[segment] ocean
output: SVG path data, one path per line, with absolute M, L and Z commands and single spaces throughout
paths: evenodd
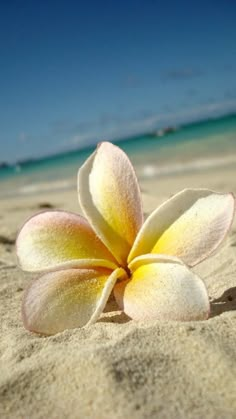
M 208 170 L 213 167 L 234 166 L 236 169 L 236 114 L 214 119 L 196 122 L 178 127 L 174 130 L 169 132 L 158 131 L 158 133 L 146 134 L 113 142 L 120 146 L 129 156 L 135 167 L 139 179 L 158 176 L 167 176 L 192 171 Z M 56 190 L 62 190 L 76 187 L 78 169 L 95 148 L 94 146 L 81 150 L 77 150 L 40 159 L 28 161 L 8 167 L 0 167 L 0 198 L 21 196 Z

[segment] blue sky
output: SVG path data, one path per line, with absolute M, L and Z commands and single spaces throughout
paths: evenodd
M 25 0 L 10 0 L 0 4 L 0 141 L 1 151 L 0 160 L 13 160 L 42 155 L 90 144 L 99 140 L 117 138 L 152 129 L 161 125 L 201 118 L 205 116 L 236 110 L 236 4 L 234 0 L 193 2 L 187 1 L 123 0 L 119 1 L 53 1 L 37 2 Z

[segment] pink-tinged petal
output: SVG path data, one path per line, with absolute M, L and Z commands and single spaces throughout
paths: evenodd
M 96 235 L 86 220 L 82 217 L 72 213 L 61 211 L 47 211 L 34 216 L 27 221 L 22 228 L 18 236 L 16 245 L 17 249 L 17 254 L 20 266 L 27 271 L 41 271 L 57 267 L 64 263 L 73 262 L 73 266 L 81 266 L 79 259 L 99 259 L 111 261 L 113 267 L 115 261 L 112 255 Z
M 98 148 L 96 152 L 88 159 L 79 171 L 78 176 L 78 180 L 79 198 L 81 206 L 88 219 L 98 235 L 118 261 L 123 264 L 126 264 L 127 257 L 135 238 L 142 224 L 142 210 L 140 192 L 138 184 L 134 170 L 126 154 L 119 148 L 108 142 L 103 142 Z
M 142 254 L 148 253 L 165 254 L 179 257 L 189 266 L 195 265 L 210 255 L 220 244 L 229 230 L 233 219 L 235 208 L 235 201 L 232 194 L 221 194 L 205 189 L 186 189 L 168 200 L 149 216 L 139 233 L 137 237 L 128 259 L 130 261 L 134 258 Z
M 159 263 L 151 263 L 138 267 L 133 273 L 131 278 L 122 282 L 117 283 L 114 288 L 114 294 L 118 304 L 125 313 L 134 320 L 161 320 L 170 321 L 168 320 L 180 321 L 203 320 L 208 318 L 210 309 L 208 295 L 203 281 L 193 273 L 184 265 L 175 261 L 172 263 L 168 260 L 164 261 L 161 257 Z
M 62 331 L 66 329 L 81 327 L 94 323 L 98 318 L 103 310 L 116 281 L 126 273 L 120 267 L 112 272 L 106 269 L 101 268 L 99 269 L 73 269 L 51 272 L 46 274 L 32 283 L 25 294 L 22 307 L 22 314 L 24 324 L 27 330 L 46 335 L 51 335 Z

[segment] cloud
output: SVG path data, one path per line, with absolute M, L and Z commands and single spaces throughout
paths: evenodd
M 122 117 L 121 115 L 105 114 L 96 120 L 93 127 L 90 125 L 86 132 L 78 131 L 64 137 L 63 147 L 69 149 L 80 148 L 92 145 L 105 139 L 110 140 L 115 140 L 142 133 L 155 131 L 156 129 L 172 125 L 181 125 L 185 123 L 209 117 L 216 117 L 222 114 L 236 111 L 236 98 L 223 101 L 209 101 L 200 105 L 189 108 L 189 106 L 183 106 L 179 111 L 174 111 L 168 106 L 162 108 L 162 112 L 156 113 L 144 109 L 132 115 Z
M 29 139 L 29 135 L 25 132 L 21 132 L 19 135 L 19 136 L 18 140 L 22 143 L 26 143 Z
M 122 87 L 129 88 L 139 88 L 143 86 L 143 82 L 141 78 L 138 75 L 134 74 L 129 74 L 122 82 Z
M 224 97 L 227 99 L 235 99 L 236 97 L 236 88 L 232 88 L 230 89 L 226 89 L 224 93 Z
M 226 72 L 235 72 L 235 64 L 233 63 L 225 63 L 223 66 L 223 70 Z
M 89 140 L 91 140 L 95 134 L 87 132 L 89 133 L 82 135 L 84 134 L 78 134 L 71 137 L 69 143 L 73 146 L 79 146 L 83 147 L 88 145 Z M 68 141 L 65 143 L 68 144 Z
M 85 121 L 77 122 L 67 119 L 60 119 L 56 121 L 55 121 L 51 124 L 50 129 L 52 132 L 52 134 L 61 135 L 65 134 L 69 134 L 73 135 L 75 133 L 79 131 L 81 133 L 87 132 L 95 123 L 94 121 Z
M 121 115 L 120 114 L 116 114 L 110 113 L 106 112 L 108 113 L 104 113 L 98 118 L 97 122 L 97 126 L 103 127 L 107 127 L 107 126 L 119 124 L 122 120 L 123 119 Z
M 98 118 L 90 121 L 82 121 L 78 123 L 65 124 L 63 121 L 57 121 L 55 125 L 55 122 L 52 127 L 53 134 L 55 134 L 55 127 L 58 136 L 58 133 L 63 138 L 61 144 L 64 148 L 67 144 L 69 148 L 71 148 L 88 146 L 96 140 L 100 140 L 114 135 L 119 132 L 119 127 L 123 127 L 121 126 L 124 125 L 125 121 L 129 122 L 129 117 L 114 113 L 107 112 L 101 114 Z
M 186 90 L 185 94 L 187 95 L 185 96 L 192 98 L 197 96 L 198 95 L 198 91 L 196 89 L 192 88 L 187 90 Z
M 222 114 L 236 111 L 236 100 L 231 100 L 210 102 L 190 108 L 186 106 L 178 111 L 162 112 L 155 114 L 150 115 L 142 119 L 136 120 L 131 120 L 127 123 L 121 127 L 124 132 L 128 132 L 138 133 L 147 130 L 151 130 L 161 126 L 176 124 L 180 124 L 185 123 L 204 118 L 212 117 L 216 117 Z
M 236 99 L 221 101 L 210 101 L 207 103 L 193 107 L 194 108 L 187 109 L 185 108 L 177 112 L 170 113 L 165 115 L 159 115 L 159 121 L 163 121 L 163 122 L 167 120 L 174 121 L 182 123 L 189 122 L 200 119 L 220 116 L 220 115 L 236 111 Z
M 161 76 L 162 80 L 169 81 L 175 81 L 192 79 L 194 78 L 203 76 L 205 73 L 201 70 L 196 68 L 190 67 L 186 67 L 184 68 L 175 68 L 166 70 L 162 72 Z

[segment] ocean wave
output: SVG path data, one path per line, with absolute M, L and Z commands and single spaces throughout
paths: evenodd
M 9 197 L 22 196 L 34 195 L 38 193 L 58 191 L 61 191 L 70 189 L 76 187 L 76 183 L 74 179 L 68 179 L 66 180 L 54 181 L 50 181 L 38 183 L 30 183 L 25 185 L 17 186 L 13 184 L 11 188 L 2 189 L 1 192 L 0 198 L 5 198 Z
M 163 176 L 170 175 L 178 173 L 183 173 L 191 171 L 198 171 L 202 169 L 208 169 L 226 166 L 236 163 L 236 155 L 231 156 L 227 156 L 220 158 L 209 158 L 187 161 L 189 162 L 183 162 L 169 163 L 163 166 L 159 166 L 152 164 L 143 165 L 137 168 L 137 172 L 139 177 L 151 178 L 157 176 Z
M 56 191 L 60 190 L 64 190 L 74 186 L 75 182 L 70 180 L 65 180 L 61 181 L 57 181 L 49 182 L 37 183 L 26 185 L 23 186 L 19 188 L 19 193 L 27 195 L 27 194 L 31 194 L 37 192 L 45 192 L 54 190 Z
M 217 157 L 205 158 L 182 162 L 178 161 L 172 162 L 167 162 L 161 165 L 151 164 L 141 164 L 135 165 L 136 171 L 139 178 L 152 178 L 156 176 L 166 176 L 195 171 L 205 170 L 213 168 L 228 166 L 236 163 L 236 154 L 233 155 L 229 155 L 222 157 Z M 1 185 L 0 199 L 21 196 L 31 196 L 36 194 L 68 190 L 74 188 L 76 189 L 76 180 L 72 177 L 61 180 L 49 180 L 41 182 L 28 182 L 24 184 L 20 184 L 13 180 L 8 180 L 4 185 L 4 181 Z

